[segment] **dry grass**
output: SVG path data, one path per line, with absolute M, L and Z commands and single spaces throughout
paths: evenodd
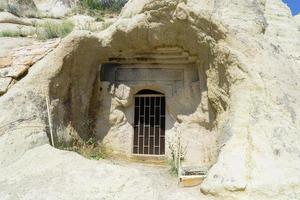
M 18 31 L 4 31 L 0 32 L 0 37 L 23 37 L 23 35 Z
M 63 150 L 73 151 L 78 153 L 85 157 L 86 158 L 96 160 L 107 158 L 110 156 L 111 152 L 104 143 L 97 142 L 95 139 L 92 138 L 87 141 L 78 140 L 74 139 L 72 142 L 66 143 L 61 143 L 57 145 L 57 148 Z
M 42 31 L 38 31 L 37 34 L 38 39 L 47 39 L 58 38 L 62 38 L 66 36 L 73 31 L 74 27 L 74 25 L 71 21 L 65 20 L 61 23 L 56 23 L 48 21 L 44 23 L 38 27 L 36 27 Z

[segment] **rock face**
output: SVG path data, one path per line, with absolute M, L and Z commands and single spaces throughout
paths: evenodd
M 150 166 L 146 167 L 137 164 L 127 165 L 123 163 L 115 163 L 104 161 L 93 161 L 85 159 L 74 152 L 65 152 L 54 149 L 47 144 L 33 150 L 28 151 L 21 160 L 19 160 L 9 167 L 1 169 L 0 173 L 1 199 L 38 199 L 36 198 L 49 199 L 55 198 L 62 199 L 71 199 L 75 200 L 86 199 L 126 200 L 131 198 L 139 200 L 145 199 L 158 200 L 179 200 L 184 198 L 190 200 L 204 199 L 208 200 L 210 199 L 200 195 L 196 188 L 187 190 L 177 188 L 176 178 L 169 176 L 166 168 Z M 30 164 L 27 160 L 31 160 Z
M 5 57 L 0 58 L 0 79 L 2 88 L 0 93 L 2 94 L 5 93 L 12 82 L 12 78 L 17 79 L 26 73 L 31 66 L 41 59 L 59 45 L 60 39 L 56 39 L 54 40 L 50 40 L 46 42 L 37 42 L 30 46 L 16 48 L 12 50 L 10 54 Z
M 300 14 L 299 14 L 295 16 L 294 15 L 294 19 L 298 25 L 299 27 L 300 25 Z
M 12 78 L 11 77 L 7 77 L 5 78 L 1 78 L 0 81 L 0 95 L 1 95 L 7 92 L 9 86 L 12 81 Z
M 4 10 L 18 16 L 35 16 L 37 11 L 36 5 L 35 4 L 33 0 L 2 0 L 0 3 L 0 9 Z
M 0 12 L 0 23 L 10 23 L 22 25 L 31 25 L 31 23 L 30 22 L 23 19 L 21 19 L 10 13 L 6 12 Z
M 219 199 L 298 199 L 300 195 L 300 137 L 299 133 L 300 127 L 300 41 L 298 25 L 285 5 L 279 0 L 218 0 L 214 1 L 204 0 L 189 0 L 185 1 L 169 0 L 131 0 L 126 5 L 117 21 L 110 27 L 98 34 L 92 34 L 84 32 L 76 32 L 64 39 L 56 49 L 34 65 L 26 76 L 14 85 L 0 99 L 0 112 L 0 154 L 1 166 L 17 165 L 17 161 L 28 149 L 47 143 L 48 133 L 44 94 L 50 95 L 51 109 L 55 139 L 68 140 L 72 137 L 89 138 L 95 129 L 91 133 L 89 124 L 97 122 L 99 112 L 103 111 L 102 117 L 106 117 L 107 123 L 97 123 L 92 127 L 107 128 L 120 144 L 128 145 L 119 135 L 133 128 L 128 114 L 132 105 L 131 96 L 138 90 L 128 84 L 124 87 L 119 83 L 114 83 L 109 91 L 101 78 L 99 65 L 115 63 L 122 65 L 127 64 L 131 66 L 138 61 L 153 64 L 162 64 L 161 58 L 150 59 L 149 54 L 157 53 L 160 49 L 181 48 L 194 58 L 194 65 L 199 77 L 198 85 L 187 85 L 183 87 L 183 92 L 189 87 L 197 92 L 182 96 L 188 98 L 193 94 L 198 95 L 196 106 L 187 113 L 181 111 L 174 116 L 175 125 L 183 130 L 196 130 L 184 133 L 194 141 L 198 141 L 204 136 L 212 136 L 216 143 L 208 174 L 201 186 L 201 192 Z M 147 85 L 147 89 L 160 89 L 154 85 Z M 202 143 L 195 143 L 195 148 Z
M 12 38 L 2 37 L 1 36 L 0 41 L 2 48 L 0 49 L 1 65 L 2 66 L 3 66 L 2 61 L 4 60 L 5 61 L 11 60 L 7 57 L 9 57 L 9 55 L 12 50 L 13 49 L 17 47 L 27 46 L 33 44 L 35 41 L 33 39 L 29 38 Z
M 75 0 L 52 0 L 48 1 L 44 0 L 2 0 L 0 3 L 0 9 L 11 13 L 18 16 L 23 16 L 34 17 L 39 16 L 53 17 L 58 18 L 63 17 L 70 11 L 72 6 L 75 6 Z
M 45 15 L 51 17 L 62 17 L 66 15 L 70 10 L 72 6 L 74 6 L 76 1 L 74 0 L 49 0 L 51 1 L 43 0 L 34 0 L 34 2 L 39 10 L 40 11 Z

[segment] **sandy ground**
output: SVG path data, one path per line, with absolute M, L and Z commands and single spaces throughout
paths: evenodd
M 167 166 L 159 166 L 137 163 L 132 163 L 124 161 L 105 160 L 95 161 L 84 158 L 76 153 L 55 149 L 48 145 L 44 145 L 28 151 L 17 161 L 1 169 L 0 170 L 0 199 L 3 200 L 34 200 L 44 199 L 54 200 L 59 199 L 66 200 L 70 199 L 74 200 L 79 199 L 100 200 L 98 199 L 109 200 L 126 200 L 128 199 L 139 200 L 204 200 L 209 199 L 200 193 L 199 187 L 181 188 L 178 185 L 177 178 L 171 176 Z

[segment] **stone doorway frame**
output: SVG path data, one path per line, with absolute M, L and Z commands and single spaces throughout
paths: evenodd
M 133 149 L 133 155 L 152 156 L 161 156 L 165 155 L 165 139 L 166 117 L 166 99 L 165 95 L 159 92 L 152 90 L 140 90 L 134 97 L 135 101 L 134 110 L 134 126 Z

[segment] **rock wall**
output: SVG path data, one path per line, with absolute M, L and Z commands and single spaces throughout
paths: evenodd
M 20 16 L 35 16 L 37 9 L 35 4 L 33 0 L 2 0 L 0 3 L 0 8 L 1 10 L 5 10 L 15 15 Z
M 299 14 L 295 16 L 294 15 L 294 19 L 298 25 L 299 28 L 300 20 L 300 14 Z
M 46 16 L 53 17 L 57 18 L 66 16 L 71 10 L 72 7 L 76 5 L 76 1 L 74 0 L 46 0 L 48 1 L 42 0 L 33 0 L 36 6 L 41 13 Z
M 32 45 L 12 49 L 8 54 L 0 58 L 0 95 L 6 93 L 9 88 L 24 76 L 25 76 L 28 71 L 28 69 L 38 61 L 44 57 L 55 48 L 59 45 L 60 39 L 50 40 L 46 42 L 36 42 Z
M 214 113 L 211 109 L 207 102 L 207 95 L 206 80 L 198 70 L 202 68 L 201 64 L 196 62 L 195 57 L 191 57 L 187 52 L 183 52 L 181 48 L 159 48 L 150 53 L 139 54 L 126 58 L 121 57 L 110 59 L 110 63 L 101 65 L 101 87 L 100 104 L 95 125 L 95 134 L 105 145 L 110 147 L 115 153 L 130 157 L 137 156 L 132 154 L 134 143 L 134 125 L 135 94 L 144 89 L 150 89 L 163 93 L 166 99 L 165 132 L 164 144 L 167 158 L 171 159 L 172 150 L 168 147 L 173 144 L 180 138 L 181 145 L 184 150 L 184 165 L 201 166 L 209 167 L 214 163 L 218 149 L 216 142 L 216 134 L 212 129 L 214 121 L 213 117 Z M 120 64 L 113 64 L 119 60 Z
M 58 48 L 35 65 L 26 77 L 12 87 L 0 100 L 0 105 L 12 105 L 8 108 L 1 108 L 1 112 L 8 116 L 0 118 L 0 127 L 6 124 L 12 124 L 16 128 L 22 128 L 23 123 L 29 124 L 37 121 L 44 126 L 37 131 L 25 130 L 5 129 L 1 128 L 0 149 L 6 149 L 1 155 L 5 163 L 12 162 L 8 154 L 12 152 L 16 160 L 27 149 L 46 142 L 46 130 L 45 109 L 38 106 L 44 101 L 39 88 L 35 85 L 40 81 L 45 86 L 49 86 L 49 93 L 51 98 L 55 132 L 63 138 L 68 138 L 70 134 L 84 138 L 90 134 L 84 124 L 93 114 L 92 110 L 99 105 L 98 98 L 100 87 L 97 76 L 100 64 L 108 62 L 111 57 L 125 56 L 129 57 L 138 53 L 146 53 L 160 47 L 180 47 L 197 58 L 198 70 L 206 83 L 202 91 L 202 97 L 198 108 L 214 113 L 213 130 L 218 136 L 219 148 L 220 153 L 216 162 L 210 170 L 207 177 L 201 186 L 201 192 L 217 197 L 231 199 L 297 199 L 300 191 L 299 184 L 300 177 L 299 140 L 299 106 L 299 76 L 299 30 L 295 29 L 296 23 L 280 1 L 230 0 L 205 1 L 191 0 L 185 1 L 131 0 L 126 5 L 118 21 L 100 34 L 91 34 L 83 32 L 74 33 L 65 39 Z M 286 30 L 291 30 L 289 34 L 280 34 L 278 28 L 283 23 L 287 25 Z M 29 98 L 32 103 L 33 110 L 23 106 Z M 190 124 L 201 124 L 200 120 L 192 121 L 188 120 Z M 29 145 L 20 147 L 20 143 Z M 8 140 L 11 145 L 7 149 Z M 24 112 L 28 117 L 24 119 Z M 40 137 L 44 139 L 33 140 Z

